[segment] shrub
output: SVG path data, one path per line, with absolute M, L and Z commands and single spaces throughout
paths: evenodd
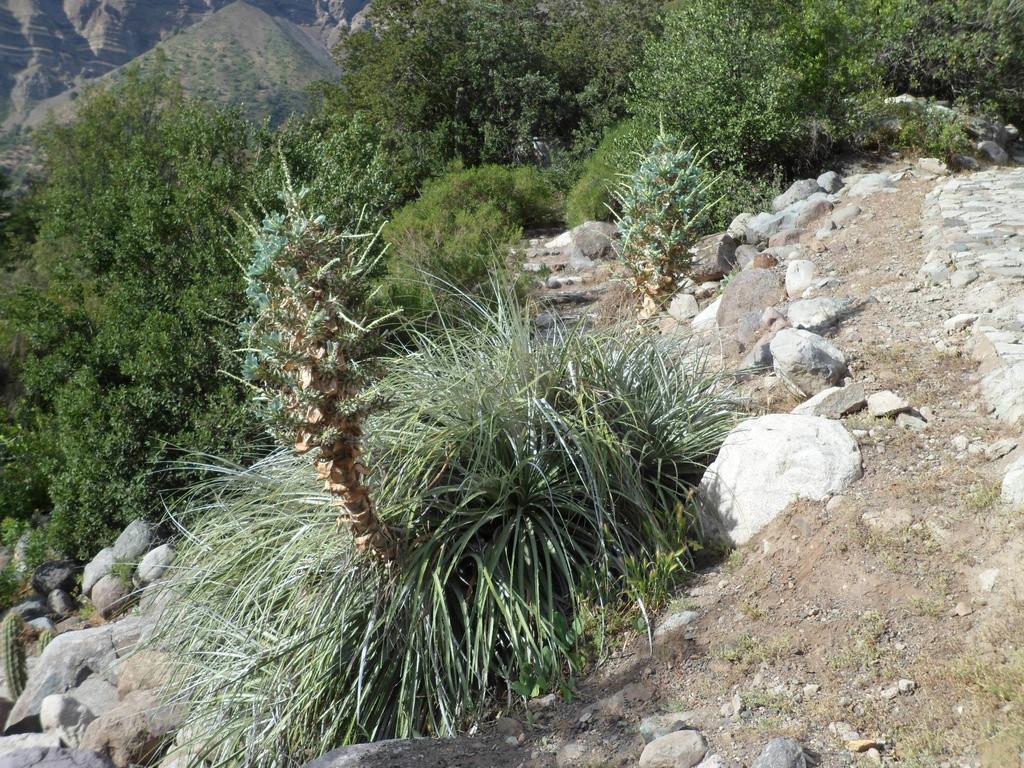
M 640 152 L 649 145 L 650 137 L 638 121 L 623 121 L 608 131 L 592 155 L 584 162 L 578 179 L 566 197 L 565 215 L 568 226 L 576 226 L 588 220 L 609 221 L 614 219 L 615 208 L 614 189 L 621 175 L 631 171 Z
M 675 342 L 629 331 L 560 338 L 552 345 L 535 338 L 529 313 L 507 307 L 417 340 L 418 352 L 392 361 L 379 391 L 394 404 L 368 422 L 369 462 L 379 515 L 401 536 L 398 557 L 387 567 L 358 556 L 350 538 L 337 532 L 326 496 L 318 491 L 303 461 L 282 452 L 248 469 L 229 467 L 183 500 L 185 520 L 194 523 L 178 557 L 184 576 L 169 587 L 176 595 L 161 618 L 164 638 L 180 664 L 174 688 L 191 702 L 188 729 L 212 749 L 211 763 L 256 766 L 300 763 L 347 742 L 420 734 L 451 734 L 496 694 L 551 689 L 580 664 L 578 643 L 584 609 L 647 596 L 631 591 L 629 576 L 684 545 L 687 532 L 686 498 L 731 424 L 730 407 L 715 380 Z
M 634 74 L 635 96 L 631 111 L 652 126 L 663 120 L 666 129 L 688 141 L 708 148 L 717 167 L 740 163 L 752 175 L 771 173 L 778 166 L 788 173 L 815 169 L 842 131 L 848 106 L 845 96 L 868 85 L 871 72 L 866 63 L 857 15 L 844 12 L 844 4 L 825 1 L 795 4 L 778 0 L 705 0 L 676 4 L 666 17 L 664 35 L 647 46 L 643 66 Z
M 879 61 L 884 69 L 887 84 L 894 90 L 966 102 L 974 107 L 995 113 L 1010 121 L 1024 120 L 1024 13 L 1019 0 L 995 0 L 988 2 L 973 0 L 875 0 L 873 10 L 877 26 L 873 31 Z
M 403 308 L 411 319 L 421 319 L 435 313 L 452 289 L 471 295 L 486 295 L 496 276 L 507 275 L 510 247 L 522 237 L 524 228 L 545 226 L 553 223 L 555 212 L 554 196 L 543 175 L 533 167 L 505 168 L 497 166 L 482 166 L 476 168 L 451 172 L 428 185 L 419 198 L 398 212 L 384 230 L 384 237 L 390 248 L 388 264 L 390 294 L 395 304 Z
M 708 197 L 716 179 L 701 168 L 702 158 L 698 158 L 692 150 L 681 149 L 676 139 L 662 132 L 642 158 L 638 168 L 621 182 L 615 192 L 621 213 L 618 224 L 622 239 L 620 250 L 622 258 L 628 267 L 634 290 L 643 300 L 645 313 L 651 315 L 674 294 L 692 262 L 692 250 L 712 202 Z
M 898 148 L 922 156 L 933 156 L 950 160 L 955 154 L 970 154 L 973 150 L 964 121 L 956 112 L 945 110 L 935 105 L 918 103 L 887 103 L 881 99 L 865 100 L 862 105 L 864 126 L 862 143 L 880 149 Z

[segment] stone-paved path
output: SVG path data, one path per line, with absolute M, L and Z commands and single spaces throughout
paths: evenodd
M 974 354 L 984 374 L 980 389 L 994 416 L 1007 423 L 1018 424 L 1024 417 L 1024 169 L 997 169 L 951 179 L 940 184 L 927 196 L 925 210 L 925 234 L 931 249 L 921 275 L 935 282 L 949 281 L 950 286 L 960 292 L 960 313 L 948 323 L 974 324 L 975 343 Z

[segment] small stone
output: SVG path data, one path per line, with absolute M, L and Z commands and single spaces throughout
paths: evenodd
M 699 314 L 699 308 L 697 299 L 694 295 L 686 293 L 676 294 L 669 306 L 668 313 L 670 317 L 680 322 L 685 322 L 690 320 Z
M 683 730 L 666 735 L 647 744 L 642 752 L 639 762 L 640 768 L 692 768 L 701 762 L 707 751 L 707 744 L 703 736 L 699 732 L 691 730 Z
M 937 285 L 946 281 L 949 277 L 949 270 L 945 265 L 936 263 L 930 263 L 925 265 L 918 271 L 918 276 L 927 284 L 932 284 Z
M 897 685 L 898 689 L 900 693 L 904 694 L 912 692 L 916 689 L 916 682 L 910 679 L 899 679 Z
M 932 173 L 938 175 L 949 175 L 949 169 L 945 162 L 937 158 L 926 157 L 918 159 L 917 166 L 927 173 Z
M 156 534 L 156 528 L 149 522 L 140 519 L 132 522 L 119 536 L 112 548 L 115 562 L 132 562 L 140 558 L 153 547 Z
M 970 444 L 969 440 L 966 436 L 958 435 L 951 440 L 952 447 L 959 452 L 963 452 L 967 450 Z
M 896 424 L 902 428 L 917 432 L 921 432 L 927 428 L 928 424 L 924 419 L 909 413 L 899 413 L 896 418 Z
M 954 332 L 962 330 L 971 326 L 977 321 L 979 316 L 975 313 L 964 313 L 955 315 L 944 322 L 944 327 L 947 331 Z
M 830 194 L 836 194 L 844 185 L 842 177 L 837 173 L 833 171 L 828 171 L 817 177 L 816 182 L 821 189 Z
M 77 609 L 77 604 L 67 591 L 60 589 L 55 589 L 48 594 L 47 599 L 47 604 L 50 610 L 57 616 L 66 616 L 74 613 Z
M 953 610 L 953 615 L 960 617 L 965 617 L 973 613 L 973 608 L 967 603 L 962 601 L 957 603 Z
M 864 752 L 865 756 L 869 759 L 876 763 L 880 764 L 882 763 L 882 759 L 880 751 L 877 748 L 873 747 Z
M 666 714 L 649 716 L 642 720 L 639 727 L 639 731 L 645 742 L 649 743 L 657 739 L 674 732 L 686 729 L 691 726 L 697 713 L 690 711 L 683 711 Z
M 909 403 L 891 391 L 886 390 L 874 393 L 867 398 L 867 403 L 869 414 L 877 418 L 886 417 L 891 417 L 909 409 Z
M 891 700 L 896 698 L 899 694 L 899 690 L 897 686 L 891 686 L 881 690 L 879 696 L 884 700 Z
M 1001 500 L 1005 503 L 1013 505 L 1024 505 L 1024 455 L 1009 466 L 1001 484 Z
M 845 742 L 853 741 L 860 738 L 860 734 L 848 723 L 840 721 L 828 724 L 828 730 L 836 737 Z
M 877 742 L 873 739 L 861 739 L 854 739 L 846 741 L 846 748 L 850 751 L 856 753 L 862 753 L 878 746 Z
M 871 510 L 862 514 L 862 520 L 867 526 L 886 533 L 896 530 L 903 530 L 910 527 L 913 522 L 913 515 L 907 509 L 899 509 L 887 508 L 883 510 Z
M 984 449 L 985 458 L 991 461 L 996 461 L 1004 457 L 1016 449 L 1017 445 L 1017 441 L 1013 439 L 1002 439 L 991 444 Z
M 815 267 L 812 261 L 799 259 L 790 262 L 787 267 L 785 282 L 786 290 L 790 298 L 796 298 L 802 295 L 811 285 L 815 276 Z
M 691 610 L 685 610 L 668 616 L 655 630 L 654 637 L 658 638 L 675 632 L 693 623 L 699 616 L 698 612 Z
M 820 690 L 820 685 L 816 684 L 808 684 L 803 687 L 803 692 L 805 697 L 811 697 L 817 694 Z
M 963 288 L 969 285 L 978 279 L 979 275 L 975 270 L 969 269 L 957 269 L 950 277 L 950 285 L 955 288 Z
M 808 762 L 803 749 L 799 742 L 789 738 L 777 738 L 770 741 L 758 758 L 752 764 L 751 768 L 808 768 Z
M 987 569 L 979 574 L 978 579 L 979 587 L 982 592 L 991 592 L 993 591 L 1000 572 L 999 569 Z
M 845 416 L 863 409 L 867 403 L 863 386 L 858 383 L 852 383 L 844 387 L 831 387 L 820 392 L 793 409 L 792 413 L 800 415 L 811 415 L 834 419 L 839 419 Z
M 495 732 L 503 737 L 511 737 L 515 740 L 524 735 L 525 731 L 522 724 L 516 719 L 509 717 L 500 717 L 495 724 Z

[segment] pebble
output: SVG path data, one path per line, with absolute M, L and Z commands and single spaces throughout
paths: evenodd
M 887 390 L 874 393 L 867 398 L 868 412 L 876 418 L 894 416 L 908 409 L 909 403 L 891 391 Z
M 707 743 L 704 738 L 699 732 L 691 730 L 683 730 L 666 735 L 647 744 L 642 752 L 639 762 L 639 768 L 692 768 L 701 762 L 707 751 Z
M 973 609 L 967 602 L 958 602 L 953 610 L 953 615 L 960 617 L 965 617 L 973 613 Z

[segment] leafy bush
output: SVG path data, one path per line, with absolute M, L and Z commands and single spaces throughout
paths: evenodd
M 417 340 L 418 353 L 393 360 L 379 392 L 395 404 L 368 422 L 369 462 L 378 513 L 401 536 L 398 557 L 387 567 L 358 556 L 350 538 L 337 532 L 328 502 L 299 458 L 282 452 L 248 469 L 228 466 L 184 500 L 184 519 L 195 522 L 177 561 L 186 567 L 161 622 L 180 666 L 174 687 L 191 702 L 188 726 L 218 764 L 261 766 L 301 763 L 343 743 L 393 736 L 452 733 L 496 694 L 552 688 L 583 661 L 577 653 L 582 617 L 596 606 L 647 597 L 629 589 L 639 565 L 678 552 L 688 535 L 685 499 L 732 422 L 730 407 L 716 381 L 675 342 L 629 331 L 562 338 L 552 345 L 535 338 L 529 313 L 509 307 Z
M 779 167 L 788 172 L 814 170 L 846 123 L 847 94 L 866 85 L 870 71 L 866 64 L 857 16 L 845 13 L 843 4 L 826 1 L 796 4 L 777 0 L 704 0 L 677 4 L 666 17 L 664 35 L 647 46 L 643 65 L 634 75 L 636 94 L 632 107 L 634 114 L 649 124 L 664 123 L 666 129 L 682 139 L 709 148 L 716 166 L 743 165 L 747 173 L 758 176 Z
M 584 162 L 578 179 L 566 197 L 565 216 L 569 226 L 576 226 L 588 220 L 609 221 L 614 219 L 615 203 L 613 192 L 622 175 L 632 170 L 638 156 L 650 143 L 649 131 L 636 121 L 623 121 L 608 131 L 592 155 Z
M 680 148 L 676 139 L 662 132 L 642 158 L 638 168 L 621 182 L 615 192 L 621 213 L 618 224 L 622 236 L 621 255 L 629 269 L 634 291 L 643 298 L 645 314 L 652 314 L 678 290 L 679 280 L 684 277 L 692 262 L 692 253 L 708 211 L 714 203 L 708 197 L 716 179 L 701 168 L 704 158 L 697 157 L 693 151 Z
M 46 180 L 37 193 L 38 235 L 33 246 L 36 270 L 47 278 L 42 287 L 26 287 L 3 300 L 6 329 L 25 353 L 12 364 L 24 393 L 17 406 L 16 422 L 53 449 L 27 460 L 42 462 L 53 507 L 49 530 L 57 550 L 86 559 L 135 516 L 160 513 L 159 491 L 183 481 L 169 472 L 153 473 L 154 464 L 181 446 L 227 453 L 254 439 L 243 387 L 219 373 L 235 368 L 233 322 L 244 306 L 241 275 L 231 253 L 235 226 L 230 211 L 247 205 L 253 133 L 235 113 L 219 112 L 183 97 L 178 86 L 157 72 L 151 76 L 131 75 L 109 91 L 95 91 L 80 102 L 77 123 L 50 127 L 40 138 L 46 158 Z
M 865 129 L 861 140 L 863 144 L 880 149 L 898 148 L 922 156 L 932 156 L 950 160 L 954 154 L 970 154 L 973 149 L 963 120 L 956 112 L 945 110 L 937 106 L 918 103 L 903 103 L 893 104 L 879 100 L 865 100 L 862 106 Z
M 893 90 L 962 101 L 1012 121 L 1024 120 L 1024 9 L 1018 0 L 994 0 L 987 2 L 972 0 L 875 0 L 872 10 L 876 25 L 872 37 L 877 41 L 878 59 L 884 69 L 886 82 Z
M 373 3 L 370 17 L 374 27 L 343 39 L 338 53 L 345 72 L 339 87 L 330 91 L 332 107 L 348 115 L 364 110 L 374 124 L 381 126 L 405 173 L 416 179 L 439 175 L 453 159 L 470 164 L 532 161 L 534 136 L 558 144 L 591 146 L 603 129 L 621 118 L 633 64 L 638 60 L 646 32 L 657 28 L 661 4 L 658 0 L 610 0 L 603 2 L 552 0 L 540 8 L 530 0 L 381 0 Z
M 403 308 L 411 319 L 419 319 L 433 314 L 452 290 L 478 296 L 489 292 L 495 277 L 507 274 L 510 246 L 522 237 L 524 228 L 545 226 L 553 223 L 555 212 L 554 196 L 543 175 L 533 167 L 505 168 L 498 166 L 482 166 L 472 169 L 455 171 L 430 183 L 419 198 L 399 211 L 383 232 L 390 249 L 388 265 L 390 294 L 395 304 Z

